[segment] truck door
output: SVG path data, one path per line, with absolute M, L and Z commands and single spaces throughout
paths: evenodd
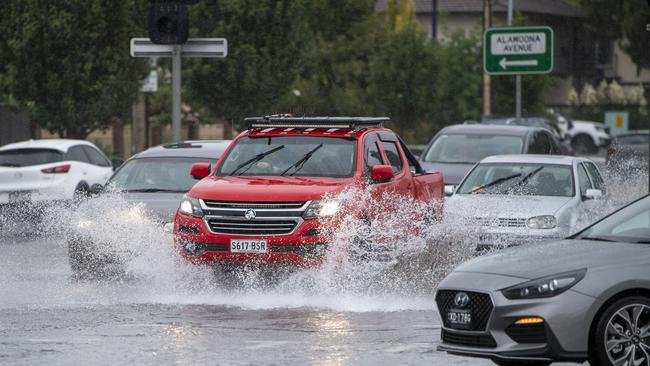
M 384 160 L 392 167 L 395 177 L 392 181 L 387 183 L 392 184 L 391 189 L 401 195 L 407 195 L 413 197 L 414 191 L 413 181 L 408 163 L 406 163 L 401 150 L 398 146 L 398 141 L 394 133 L 382 132 L 379 135 L 381 149 L 385 158 Z

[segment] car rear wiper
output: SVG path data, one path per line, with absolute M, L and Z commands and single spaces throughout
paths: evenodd
M 237 167 L 227 175 L 231 176 L 233 175 L 242 168 L 250 164 L 251 165 L 269 155 L 284 148 L 284 144 L 274 148 L 258 154 L 246 161 L 237 166 Z M 247 168 L 238 175 L 241 175 L 246 172 L 249 168 Z
M 509 176 L 499 178 L 495 180 L 480 186 L 476 187 L 471 190 L 472 193 L 477 193 L 482 190 L 489 187 L 493 186 L 512 179 L 521 176 L 521 173 L 517 173 Z
M 182 190 L 176 190 L 157 188 L 143 188 L 141 189 L 130 189 L 123 191 L 128 193 L 133 192 L 144 193 L 163 192 L 167 192 L 182 193 L 186 191 Z
M 323 146 L 323 144 L 321 143 L 313 149 L 302 156 L 300 159 L 290 166 L 279 175 L 282 176 L 288 172 L 291 169 L 295 167 L 295 171 L 289 175 L 293 175 L 299 171 L 311 157 L 315 152 Z

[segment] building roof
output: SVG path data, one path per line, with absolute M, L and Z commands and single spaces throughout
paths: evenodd
M 581 10 L 564 0 L 514 0 L 514 10 L 519 11 L 525 14 L 535 14 L 570 17 L 583 17 Z M 483 13 L 483 0 L 437 0 L 438 7 L 438 11 L 450 13 Z M 414 0 L 417 14 L 431 14 L 433 0 Z M 492 0 L 492 11 L 495 13 L 503 13 L 507 12 L 508 0 Z M 385 11 L 389 0 L 378 0 L 375 6 L 375 10 L 381 12 Z
M 165 144 L 153 147 L 137 154 L 132 158 L 148 158 L 171 157 L 186 157 L 195 158 L 218 159 L 228 147 L 231 141 L 229 140 L 192 140 L 182 142 Z
M 71 146 L 78 145 L 82 145 L 95 146 L 89 142 L 84 140 L 66 139 L 39 139 L 37 140 L 29 140 L 8 144 L 1 147 L 0 146 L 0 150 L 25 149 L 34 148 L 60 150 L 58 151 L 66 152 Z

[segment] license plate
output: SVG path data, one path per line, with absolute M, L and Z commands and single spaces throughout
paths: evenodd
M 455 328 L 465 329 L 469 329 L 471 326 L 472 319 L 470 310 L 451 309 L 447 314 L 447 318 L 451 326 Z
M 31 198 L 31 192 L 29 191 L 16 191 L 14 192 L 9 192 L 8 195 L 8 202 L 12 203 L 15 202 L 20 202 L 29 201 Z
M 267 253 L 267 248 L 268 248 L 266 240 L 239 240 L 233 239 L 230 243 L 230 253 L 254 253 L 263 254 Z

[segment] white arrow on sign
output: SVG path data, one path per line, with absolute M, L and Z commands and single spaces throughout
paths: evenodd
M 518 60 L 508 61 L 504 56 L 499 63 L 502 69 L 506 70 L 508 66 L 535 66 L 539 65 L 537 60 Z

